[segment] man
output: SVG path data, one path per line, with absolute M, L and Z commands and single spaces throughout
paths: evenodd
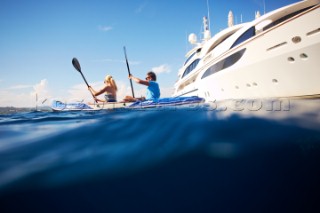
M 126 96 L 124 99 L 124 101 L 128 102 L 132 102 L 140 100 L 140 101 L 149 100 L 157 100 L 160 96 L 160 89 L 158 84 L 156 81 L 156 74 L 153 72 L 151 71 L 147 73 L 145 80 L 140 79 L 132 75 L 129 75 L 129 79 L 131 79 L 135 81 L 137 83 L 147 86 L 146 97 L 136 98 L 131 97 L 133 96 Z

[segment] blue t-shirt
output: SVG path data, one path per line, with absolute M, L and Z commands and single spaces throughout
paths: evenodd
M 146 96 L 146 100 L 158 99 L 160 96 L 160 91 L 158 83 L 154 81 L 149 81 L 149 86 L 147 88 Z

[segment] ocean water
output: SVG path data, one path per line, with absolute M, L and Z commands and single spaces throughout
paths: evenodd
M 12 114 L 0 115 L 0 212 L 169 212 L 320 212 L 320 100 L 287 100 L 276 104 L 272 101 L 248 102 L 232 101 L 228 103 L 152 109 L 129 110 L 125 109 L 88 112 L 21 112 Z

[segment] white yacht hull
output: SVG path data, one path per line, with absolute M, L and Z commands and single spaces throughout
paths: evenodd
M 214 74 L 198 81 L 198 96 L 204 97 L 209 101 L 225 99 L 264 98 L 320 95 L 320 23 L 315 20 L 320 20 L 320 8 L 311 12 L 263 34 L 236 49 L 247 48 L 242 58 L 238 61 L 236 65 Z M 291 40 L 298 37 L 302 38 L 299 43 L 295 43 Z
M 302 13 L 258 34 L 250 39 L 218 56 L 210 58 L 210 53 L 205 57 L 203 65 L 199 69 L 194 72 L 195 79 L 193 83 L 186 84 L 187 80 L 179 82 L 176 87 L 181 89 L 176 91 L 174 96 L 188 96 L 195 95 L 204 98 L 207 102 L 232 99 L 253 99 L 295 97 L 320 97 L 320 14 L 320 4 L 310 10 Z M 239 60 L 231 66 L 225 68 L 206 76 L 206 70 L 241 50 L 245 50 L 243 54 Z M 193 79 L 190 74 L 189 79 Z

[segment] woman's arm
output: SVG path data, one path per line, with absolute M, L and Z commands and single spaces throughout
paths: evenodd
M 90 85 L 89 88 L 89 89 L 91 93 L 95 96 L 99 96 L 100 95 L 106 91 L 107 86 L 103 88 L 99 91 L 98 92 L 94 90 Z

